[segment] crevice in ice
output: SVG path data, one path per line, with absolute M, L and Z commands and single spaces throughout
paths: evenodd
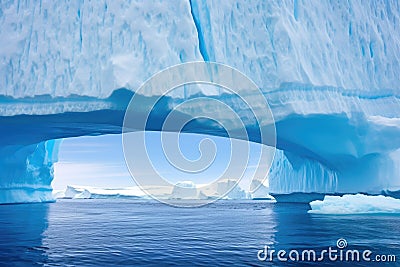
M 294 0 L 293 5 L 293 14 L 296 21 L 298 20 L 298 0 Z
M 198 36 L 199 45 L 199 49 L 201 54 L 204 61 L 208 61 L 210 60 L 209 55 L 207 51 L 206 43 L 204 39 L 203 30 L 200 21 L 199 17 L 199 13 L 197 3 L 193 3 L 193 0 L 189 0 L 190 6 L 190 11 L 196 28 Z

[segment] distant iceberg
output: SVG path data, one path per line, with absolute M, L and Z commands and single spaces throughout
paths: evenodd
M 390 197 L 380 195 L 374 196 L 359 194 L 355 195 L 331 196 L 325 196 L 324 200 L 320 201 L 320 200 L 313 201 L 310 203 L 311 209 L 308 213 L 321 214 L 343 215 L 348 214 L 379 214 L 383 213 L 394 214 L 400 214 L 400 200 Z
M 259 200 L 274 200 L 274 197 L 269 194 L 269 187 L 257 180 L 253 180 L 250 187 L 250 195 L 252 199 Z
M 177 199 L 196 199 L 198 198 L 198 194 L 196 186 L 192 181 L 184 181 L 176 183 L 171 194 L 170 198 Z
M 251 194 L 243 189 L 238 185 L 236 180 L 230 179 L 222 179 L 216 183 L 208 186 L 202 185 L 197 185 L 190 181 L 184 181 L 176 183 L 174 187 L 170 196 L 167 196 L 167 198 L 172 199 L 193 199 L 191 200 L 217 199 L 221 198 L 226 199 L 247 199 L 251 198 Z
M 239 185 L 235 185 L 236 181 L 231 179 L 225 179 L 215 184 L 215 186 L 205 187 L 202 185 L 197 185 L 190 181 L 185 181 L 177 182 L 170 193 L 166 194 L 164 189 L 160 189 L 161 193 L 154 196 L 158 199 L 193 200 L 216 199 L 222 198 L 225 199 L 250 199 L 252 194 L 242 189 Z M 54 199 L 114 199 L 118 198 L 141 199 L 151 199 L 148 195 L 137 186 L 122 188 L 99 188 L 87 186 L 78 186 L 68 185 L 65 190 L 54 190 L 53 195 Z M 266 199 L 271 197 L 267 194 L 262 194 Z M 229 191 L 230 187 L 233 189 Z
M 93 187 L 71 186 L 67 186 L 66 190 L 60 191 L 53 191 L 53 197 L 57 199 L 98 199 L 105 198 L 109 199 L 118 198 L 148 198 L 143 191 L 142 191 L 137 187 L 130 187 L 118 189 L 106 189 Z

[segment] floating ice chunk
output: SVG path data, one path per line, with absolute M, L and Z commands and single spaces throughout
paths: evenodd
M 324 200 L 320 201 L 321 200 L 312 201 L 310 204 L 312 210 L 308 211 L 309 213 L 324 214 L 351 214 L 392 213 L 396 213 L 400 214 L 400 200 L 390 197 L 380 195 L 374 196 L 359 194 L 354 195 L 332 196 L 325 196 Z

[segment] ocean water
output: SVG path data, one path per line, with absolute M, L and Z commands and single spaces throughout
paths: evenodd
M 157 202 L 140 200 L 60 200 L 55 203 L 39 204 L 0 205 L 0 266 L 400 266 L 400 216 L 390 215 L 352 215 L 340 216 L 308 214 L 309 205 L 293 204 L 276 204 L 263 201 L 221 201 L 199 208 L 174 208 Z M 338 249 L 336 241 L 341 238 L 347 240 L 347 249 L 363 251 L 372 250 L 371 258 L 377 255 L 396 255 L 397 262 L 334 261 L 324 258 L 322 262 L 306 261 L 290 261 L 285 262 L 278 260 L 275 253 L 272 260 L 260 261 L 267 245 L 269 249 L 291 251 L 315 250 L 319 257 L 321 251 L 330 247 Z

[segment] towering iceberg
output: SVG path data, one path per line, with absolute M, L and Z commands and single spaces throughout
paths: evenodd
M 238 1 L 233 2 L 184 0 L 171 4 L 167 1 L 131 1 L 127 2 L 107 1 L 74 1 L 67 3 L 24 1 L 8 1 L 0 4 L 0 83 L 0 202 L 42 201 L 51 199 L 52 164 L 56 159 L 57 138 L 120 132 L 125 108 L 134 90 L 154 73 L 177 63 L 200 60 L 216 61 L 233 66 L 254 80 L 262 90 L 270 105 L 276 121 L 278 152 L 270 172 L 270 190 L 274 193 L 307 192 L 378 192 L 385 189 L 393 190 L 400 187 L 399 165 L 400 161 L 400 114 L 399 85 L 400 63 L 400 4 L 396 1 L 350 1 L 342 4 L 335 1 L 311 2 L 297 0 L 278 2 L 253 1 L 249 3 Z M 219 91 L 210 91 L 205 87 L 199 87 L 199 91 L 165 100 L 165 112 L 193 94 L 217 95 Z M 215 134 L 211 126 L 207 125 L 207 134 Z M 157 92 L 148 92 L 148 98 Z

